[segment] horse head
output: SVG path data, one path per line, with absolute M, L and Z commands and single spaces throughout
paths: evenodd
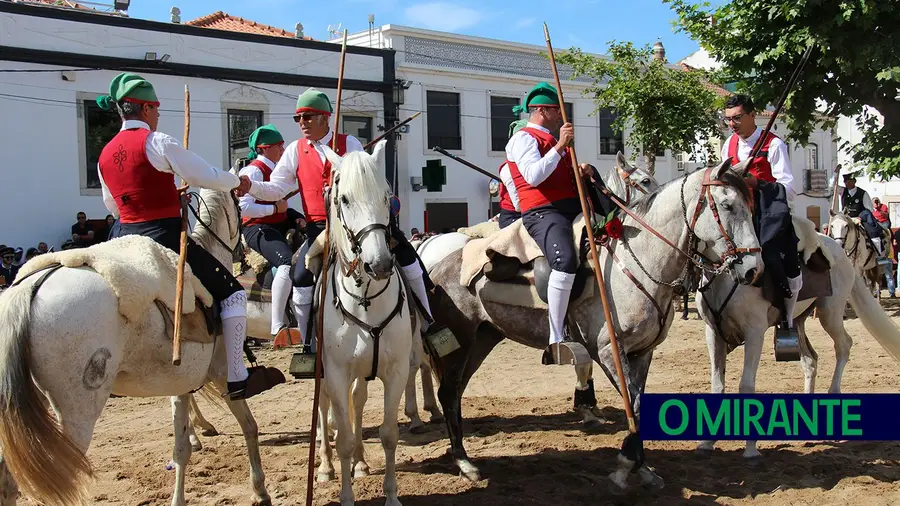
M 207 189 L 201 189 L 192 199 L 194 204 L 197 208 L 197 220 L 192 237 L 198 244 L 211 253 L 224 265 L 230 266 L 233 260 L 232 256 L 240 240 L 240 212 L 237 198 L 233 193 Z
M 642 194 L 647 195 L 655 192 L 660 186 L 655 177 L 646 170 L 631 164 L 620 150 L 616 156 L 616 166 L 617 172 L 622 181 Z
M 842 213 L 835 213 L 830 222 L 828 229 L 828 235 L 838 243 L 842 248 L 846 248 L 850 231 L 855 228 L 855 224 L 850 217 Z
M 332 166 L 332 185 L 329 197 L 329 214 L 330 240 L 346 272 L 355 272 L 359 267 L 375 281 L 389 278 L 393 269 L 393 260 L 389 245 L 389 205 L 390 189 L 380 170 L 383 160 L 386 141 L 379 141 L 371 155 L 363 151 L 351 152 L 342 157 L 326 147 L 325 153 Z
M 697 241 L 696 251 L 708 259 L 712 258 L 722 269 L 727 268 L 738 283 L 751 284 L 763 271 L 759 242 L 753 224 L 750 206 L 751 194 L 741 175 L 741 164 L 732 168 L 729 159 L 718 166 L 695 172 L 688 177 L 697 190 L 696 198 L 685 201 L 685 185 L 682 186 L 682 200 L 684 217 Z

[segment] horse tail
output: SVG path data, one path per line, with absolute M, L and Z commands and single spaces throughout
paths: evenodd
M 878 301 L 873 297 L 866 286 L 862 276 L 858 274 L 855 278 L 854 285 L 850 295 L 850 301 L 851 305 L 867 330 L 885 350 L 889 352 L 895 360 L 900 361 L 900 331 L 885 313 Z
M 84 453 L 63 430 L 48 409 L 46 399 L 32 379 L 30 340 L 32 289 L 29 284 L 9 288 L 0 299 L 0 340 L 0 445 L 6 465 L 22 491 L 42 503 L 60 505 L 85 504 L 87 494 L 84 478 L 92 477 L 92 469 Z

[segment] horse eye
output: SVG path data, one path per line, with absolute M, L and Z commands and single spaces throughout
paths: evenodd
M 726 211 L 731 212 L 733 211 L 733 205 L 730 203 L 723 203 L 723 207 Z
M 645 185 L 649 185 L 650 183 L 650 182 L 649 178 L 646 178 L 642 180 L 642 184 Z
M 345 196 L 341 196 L 341 202 L 345 205 L 349 205 L 349 201 L 347 197 Z

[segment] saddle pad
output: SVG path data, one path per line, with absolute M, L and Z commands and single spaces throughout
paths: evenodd
M 804 263 L 801 267 L 801 274 L 803 278 L 803 284 L 797 301 L 802 301 L 820 297 L 832 296 L 833 292 L 830 269 L 823 272 L 818 272 L 811 269 Z M 777 298 L 777 287 L 771 276 L 764 273 L 763 288 L 762 286 L 764 298 L 774 305 Z
M 156 299 L 174 310 L 178 254 L 144 236 L 130 235 L 114 239 L 86 248 L 66 250 L 37 256 L 21 267 L 19 276 L 23 276 L 52 264 L 60 264 L 68 268 L 88 267 L 103 277 L 117 296 L 119 312 L 131 323 L 141 322 Z M 204 306 L 211 306 L 214 302 L 212 296 L 193 274 L 189 265 L 185 264 L 185 277 L 182 312 L 187 315 L 195 311 L 195 299 L 199 299 Z
M 476 284 L 475 288 L 478 295 L 482 300 L 492 302 L 535 309 L 548 309 L 547 304 L 542 301 L 535 286 L 533 270 L 529 269 L 522 269 L 515 277 L 507 281 L 501 282 L 490 281 L 486 278 L 481 278 Z M 596 292 L 596 282 L 591 278 L 586 284 L 578 298 L 570 302 L 569 307 L 573 307 L 594 296 Z
M 192 313 L 184 316 L 182 320 L 182 340 L 186 342 L 194 342 L 204 344 L 209 344 L 215 342 L 215 336 L 209 333 L 209 329 L 206 318 L 202 311 L 196 311 Z M 158 300 L 155 301 L 156 306 L 162 315 L 165 323 L 166 334 L 170 339 L 174 341 L 174 313 Z
M 543 255 L 537 244 L 528 233 L 521 220 L 517 220 L 512 224 L 482 239 L 475 239 L 469 242 L 463 247 L 462 262 L 460 273 L 460 285 L 469 287 L 472 281 L 482 270 L 495 254 L 517 259 L 521 264 L 526 264 Z M 574 244 L 580 245 L 585 223 L 583 216 L 579 214 L 573 222 L 573 236 Z
M 500 229 L 499 223 L 494 221 L 489 220 L 469 227 L 462 227 L 457 230 L 457 232 L 461 233 L 471 238 L 484 238 L 489 236 L 494 233 L 498 232 Z
M 259 281 L 259 277 L 253 275 L 253 270 L 251 269 L 237 277 L 238 280 L 244 289 L 249 300 L 264 303 L 271 303 L 272 299 L 271 290 L 264 287 Z
M 792 215 L 792 221 L 798 240 L 798 251 L 801 255 L 803 264 L 808 263 L 817 249 L 827 262 L 828 267 L 834 264 L 834 259 L 822 240 L 824 236 L 818 233 L 813 222 L 801 216 Z

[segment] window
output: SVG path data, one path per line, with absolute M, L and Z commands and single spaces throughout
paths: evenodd
M 566 113 L 566 117 L 567 117 L 570 123 L 575 123 L 573 107 L 573 103 L 569 102 L 564 103 Z M 559 137 L 559 128 L 552 130 L 551 133 L 558 139 Z
M 818 146 L 813 143 L 809 143 L 806 149 L 807 153 L 807 168 L 810 170 L 819 170 L 820 166 L 819 165 Z
M 228 122 L 228 136 L 229 156 L 228 163 L 230 168 L 237 161 L 241 159 L 246 159 L 249 153 L 249 147 L 248 140 L 253 131 L 263 125 L 263 111 L 231 109 L 227 110 Z
M 372 118 L 365 116 L 342 116 L 343 128 L 342 132 L 355 137 L 359 140 L 364 147 L 367 144 L 373 139 L 372 132 Z
M 94 189 L 101 189 L 97 166 L 101 152 L 105 146 L 121 129 L 121 119 L 115 111 L 104 111 L 97 105 L 95 100 L 83 100 L 84 114 L 85 148 L 84 156 L 86 161 L 85 170 L 86 168 L 85 188 Z
M 600 136 L 600 154 L 613 155 L 620 151 L 624 153 L 624 142 L 622 132 L 616 133 L 612 127 L 613 122 L 617 120 L 617 115 L 612 108 L 603 108 L 598 111 Z
M 491 151 L 501 152 L 505 150 L 509 137 L 509 127 L 512 122 L 519 119 L 519 115 L 512 112 L 512 108 L 518 105 L 520 101 L 518 98 L 491 96 L 490 101 L 491 148 Z
M 428 148 L 439 146 L 448 150 L 462 150 L 460 111 L 460 97 L 458 93 L 435 91 L 426 91 L 427 120 L 427 134 Z

